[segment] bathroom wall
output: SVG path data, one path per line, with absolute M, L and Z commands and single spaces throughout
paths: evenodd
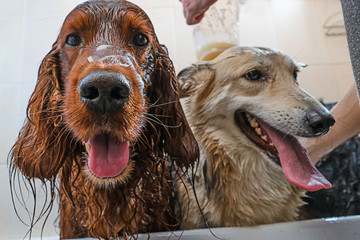
M 0 159 L 0 239 L 22 239 L 28 228 L 19 221 L 12 206 L 10 195 L 7 162 L 7 156 L 11 147 L 15 140 L 24 120 L 27 103 L 35 85 L 37 72 L 41 60 L 50 49 L 57 36 L 62 22 L 67 13 L 81 1 L 77 0 L 15 0 L 13 1 L 2 1 L 0 11 Z M 310 65 L 301 72 L 298 78 L 301 86 L 315 96 L 329 102 L 338 101 L 353 83 L 352 71 L 345 36 L 326 36 L 326 30 L 322 27 L 329 17 L 342 10 L 339 0 L 249 0 L 241 7 L 240 24 L 240 45 L 273 47 L 281 49 L 297 60 Z M 192 27 L 186 25 L 182 13 L 182 7 L 178 0 L 138 0 L 132 1 L 144 8 L 151 18 L 155 26 L 156 31 L 161 42 L 167 45 L 177 71 L 195 61 L 194 47 L 192 39 Z M 53 224 L 58 214 L 55 208 L 44 230 L 44 236 L 55 236 L 57 231 Z M 28 219 L 27 212 L 19 205 L 17 209 L 24 219 Z M 39 237 L 41 226 L 41 222 L 33 233 L 33 237 Z M 334 17 L 332 23 L 342 19 L 341 14 Z M 45 198 L 43 194 L 39 194 L 40 200 Z M 31 203 L 32 195 L 26 196 Z

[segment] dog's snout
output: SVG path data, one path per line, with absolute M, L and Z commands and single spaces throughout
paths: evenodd
M 115 112 L 121 108 L 123 104 L 127 102 L 131 93 L 131 85 L 124 75 L 120 73 L 106 72 L 95 72 L 89 74 L 81 80 L 78 90 L 80 95 L 80 100 L 85 103 L 88 108 L 98 113 L 102 114 Z
M 306 119 L 315 136 L 318 136 L 324 134 L 328 132 L 330 127 L 334 125 L 335 121 L 335 120 L 329 112 L 320 112 L 312 110 L 313 111 L 309 111 L 306 115 Z

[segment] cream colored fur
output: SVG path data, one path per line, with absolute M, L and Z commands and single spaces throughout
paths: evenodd
M 287 181 L 280 167 L 272 162 L 263 151 L 247 138 L 235 123 L 234 118 L 234 112 L 238 109 L 244 110 L 258 117 L 270 125 L 292 135 L 307 137 L 313 136 L 310 130 L 304 121 L 306 112 L 309 108 L 316 109 L 323 108 L 320 103 L 299 87 L 294 76 L 301 66 L 278 50 L 262 48 L 244 48 L 236 47 L 226 51 L 213 61 L 200 63 L 184 69 L 179 75 L 180 91 L 183 97 L 187 97 L 184 101 L 187 116 L 201 149 L 201 154 L 198 167 L 195 171 L 194 183 L 197 200 L 193 191 L 191 176 L 181 178 L 185 185 L 179 181 L 178 188 L 178 196 L 180 200 L 182 220 L 181 229 L 189 229 L 206 227 L 205 220 L 212 227 L 248 226 L 295 220 L 298 214 L 298 207 L 303 204 L 304 191 L 296 187 Z M 260 81 L 250 81 L 244 78 L 245 74 L 254 69 L 260 70 L 264 75 L 264 79 Z

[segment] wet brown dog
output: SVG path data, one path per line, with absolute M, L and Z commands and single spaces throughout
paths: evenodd
M 83 237 L 108 238 L 126 237 L 142 232 L 169 230 L 177 226 L 179 220 L 173 215 L 172 204 L 172 184 L 168 169 L 168 162 L 175 163 L 186 168 L 198 158 L 198 147 L 186 120 L 180 104 L 177 89 L 177 83 L 171 61 L 164 46 L 160 45 L 148 16 L 137 6 L 125 1 L 90 1 L 76 7 L 65 19 L 59 35 L 51 50 L 43 60 L 40 67 L 36 86 L 28 105 L 26 122 L 12 151 L 11 168 L 10 172 L 12 187 L 15 191 L 18 186 L 15 182 L 19 174 L 25 175 L 35 198 L 36 194 L 32 179 L 37 178 L 50 183 L 51 198 L 49 208 L 53 205 L 56 187 L 60 192 L 60 224 L 61 238 L 76 238 Z M 31 227 L 37 219 L 33 214 Z

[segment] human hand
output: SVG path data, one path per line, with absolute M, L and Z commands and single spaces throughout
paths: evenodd
M 217 1 L 218 0 L 179 0 L 183 5 L 183 10 L 184 16 L 188 25 L 192 25 L 200 22 L 204 16 L 205 12 L 209 9 L 209 7 Z

